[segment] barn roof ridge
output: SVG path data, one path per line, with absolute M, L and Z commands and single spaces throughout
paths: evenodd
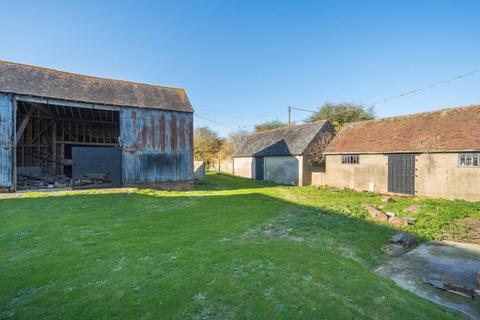
M 460 111 L 464 109 L 473 108 L 480 108 L 480 104 L 470 104 L 468 105 L 451 107 L 447 107 L 440 109 L 428 111 L 418 112 L 408 114 L 384 117 L 367 120 L 358 121 L 347 123 L 346 122 L 345 126 L 349 126 L 353 125 L 366 123 L 371 122 L 392 121 L 397 120 L 406 119 L 414 117 L 418 117 L 431 115 L 436 113 L 440 113 L 454 111 Z
M 183 88 L 157 85 L 138 82 L 87 75 L 39 66 L 8 61 L 0 60 L 0 91 L 4 92 L 66 100 L 130 107 L 134 107 L 169 110 L 183 112 L 193 112 L 193 109 Z
M 169 89 L 173 89 L 184 90 L 184 89 L 180 87 L 170 86 L 161 85 L 129 80 L 110 78 L 111 77 L 94 76 L 81 73 L 62 70 L 49 67 L 39 66 L 26 63 L 22 63 L 6 60 L 0 60 L 0 64 L 4 64 L 2 63 L 17 65 L 42 70 L 49 72 L 56 73 L 61 73 L 69 75 L 78 76 L 86 78 L 102 80 L 107 80 L 115 82 L 120 82 L 129 84 L 156 87 Z
M 250 134 L 247 140 L 241 145 L 239 149 L 234 155 L 234 157 L 265 156 L 296 155 L 302 155 L 312 141 L 321 131 L 325 129 L 328 122 L 327 120 L 322 120 L 320 121 L 310 122 L 305 124 L 273 129 Z
M 460 107 L 448 108 L 432 111 L 349 123 L 344 126 L 326 149 L 325 153 L 362 153 L 383 153 L 403 151 L 407 152 L 420 152 L 426 148 L 424 144 L 432 140 L 430 148 L 435 152 L 442 151 L 480 150 L 480 139 L 476 133 L 480 124 L 480 105 L 469 105 Z

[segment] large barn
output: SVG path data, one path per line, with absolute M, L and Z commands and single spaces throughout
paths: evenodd
M 255 133 L 251 134 L 240 147 L 233 157 L 233 174 L 248 178 L 271 181 L 282 184 L 293 185 L 309 185 L 311 181 L 312 172 L 323 171 L 323 163 L 317 163 L 312 160 L 311 149 L 321 143 L 326 145 L 333 136 L 333 129 L 328 121 L 318 121 L 315 122 Z
M 346 124 L 326 149 L 326 172 L 316 175 L 314 183 L 383 193 L 396 193 L 452 199 L 480 200 L 480 106 L 471 106 L 403 116 Z
M 13 191 L 28 186 L 52 187 L 69 185 L 104 184 L 112 186 L 129 185 L 140 185 L 164 188 L 191 188 L 193 177 L 193 109 L 183 89 L 86 76 L 22 64 L 0 61 L 0 190 Z

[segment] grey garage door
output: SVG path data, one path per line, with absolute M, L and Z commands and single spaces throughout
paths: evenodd
M 415 194 L 415 154 L 389 154 L 388 157 L 388 192 L 407 194 Z
M 264 157 L 255 157 L 255 179 L 258 180 L 264 180 Z

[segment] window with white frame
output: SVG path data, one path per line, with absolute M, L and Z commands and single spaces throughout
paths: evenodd
M 480 153 L 463 153 L 459 154 L 459 166 L 464 167 L 480 167 Z
M 342 164 L 359 164 L 359 156 L 358 154 L 356 155 L 342 155 Z

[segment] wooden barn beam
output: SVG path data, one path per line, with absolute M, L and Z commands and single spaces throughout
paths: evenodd
M 47 107 L 46 106 L 33 103 L 31 103 L 32 106 L 45 113 L 54 118 L 55 118 L 55 114 L 52 111 L 52 110 Z
M 18 143 L 22 137 L 24 131 L 29 121 L 32 116 L 35 109 L 36 108 L 30 107 L 18 130 L 17 129 L 16 138 L 16 144 L 18 144 Z
M 33 144 L 38 138 L 40 138 L 41 135 L 45 133 L 48 129 L 54 122 L 52 119 L 50 122 L 48 122 L 47 126 L 41 129 L 41 130 L 29 143 Z

